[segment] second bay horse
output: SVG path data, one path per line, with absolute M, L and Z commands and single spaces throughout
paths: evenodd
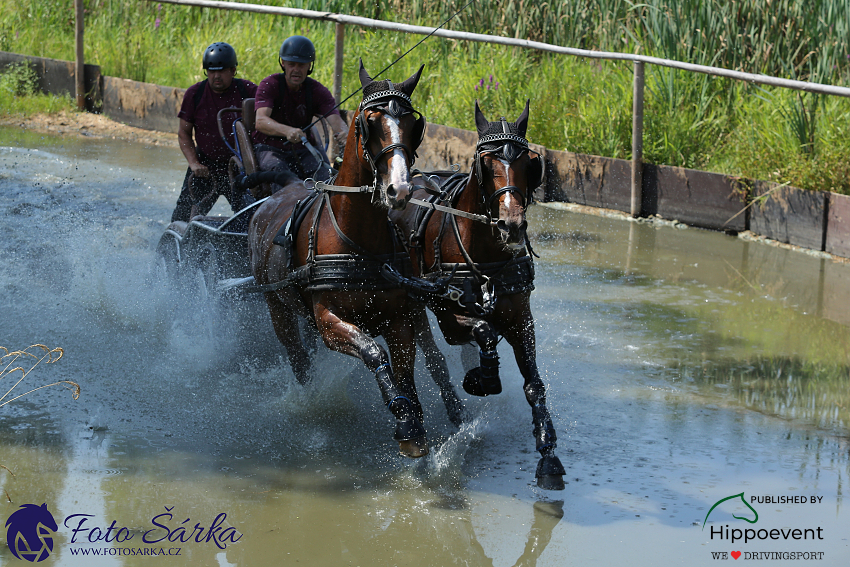
M 540 458 L 536 472 L 538 485 L 545 489 L 564 489 L 564 468 L 555 453 L 557 437 L 546 402 L 546 390 L 537 368 L 534 321 L 530 305 L 534 271 L 525 215 L 533 189 L 541 184 L 543 169 L 541 156 L 532 157 L 526 136 L 529 114 L 529 103 L 515 122 L 487 120 L 475 102 L 475 119 L 478 135 L 472 171 L 467 174 L 425 175 L 426 187 L 418 187 L 411 202 L 421 207 L 408 206 L 404 211 L 391 211 L 390 215 L 402 236 L 413 263 L 414 278 L 398 278 L 433 311 L 447 342 L 455 346 L 473 342 L 479 346 L 479 366 L 468 371 L 462 384 L 467 393 L 478 396 L 496 395 L 502 391 L 497 344 L 503 336 L 513 349 L 515 359 L 524 380 L 523 389 L 532 414 L 533 433 Z M 420 343 L 429 337 L 430 329 L 419 333 Z M 418 326 L 427 325 L 425 318 L 420 316 Z

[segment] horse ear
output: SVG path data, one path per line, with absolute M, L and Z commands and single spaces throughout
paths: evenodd
M 360 63 L 359 76 L 361 84 L 361 87 L 365 87 L 365 86 L 370 83 L 374 81 L 369 75 L 364 66 L 361 57 L 360 59 Z
M 527 129 L 529 113 L 529 109 L 530 99 L 527 99 L 524 111 L 521 114 L 514 124 L 516 125 L 517 131 L 520 136 L 525 137 Z
M 419 81 L 424 68 L 424 63 L 415 74 L 400 84 L 396 85 L 399 91 L 403 92 L 409 96 L 411 96 Z
M 478 134 L 479 138 L 483 136 L 485 132 L 489 129 L 489 122 L 480 109 L 478 104 L 478 100 L 476 98 L 475 103 L 475 121 Z

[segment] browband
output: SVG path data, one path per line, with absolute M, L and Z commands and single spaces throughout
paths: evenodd
M 406 94 L 397 90 L 390 89 L 376 92 L 364 97 L 360 105 L 360 109 L 365 109 L 372 105 L 376 101 L 391 97 L 396 97 L 404 100 L 412 109 L 413 107 L 411 98 Z
M 476 151 L 478 151 L 482 145 L 498 141 L 510 141 L 519 144 L 524 150 L 529 148 L 528 142 L 524 137 L 510 133 L 498 133 L 494 134 L 489 134 L 482 137 L 479 140 L 476 147 Z

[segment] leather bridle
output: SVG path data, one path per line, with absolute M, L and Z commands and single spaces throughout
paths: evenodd
M 405 155 L 409 169 L 415 162 L 416 152 L 424 137 L 426 119 L 417 111 L 413 107 L 410 97 L 402 92 L 394 89 L 390 81 L 387 90 L 379 91 L 365 97 L 358 107 L 358 113 L 355 119 L 355 133 L 358 141 L 357 146 L 362 147 L 362 156 L 372 169 L 373 178 L 377 179 L 377 162 L 385 155 L 399 148 Z M 415 146 L 412 148 L 401 142 L 388 145 L 384 147 L 374 156 L 368 147 L 369 131 L 365 111 L 375 109 L 397 119 L 410 113 L 418 115 L 414 131 Z
M 524 209 L 528 203 L 526 195 L 520 188 L 514 185 L 508 185 L 497 190 L 488 196 L 483 182 L 482 159 L 483 154 L 496 154 L 503 153 L 507 162 L 512 163 L 526 152 L 531 152 L 528 142 L 524 137 L 511 133 L 506 119 L 502 116 L 502 132 L 482 136 L 477 143 L 474 158 L 474 173 L 481 191 L 482 201 L 484 205 L 488 219 L 492 222 L 493 203 L 499 199 L 504 194 L 508 193 L 517 195 Z M 504 146 L 491 149 L 481 149 L 484 145 L 488 146 L 504 141 Z

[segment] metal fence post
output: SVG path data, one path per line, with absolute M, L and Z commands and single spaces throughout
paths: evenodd
M 340 23 L 336 23 L 335 28 L 335 63 L 334 72 L 333 95 L 338 105 L 341 102 L 343 70 L 343 56 L 344 44 L 345 24 Z
M 335 58 L 333 88 L 333 95 L 337 104 L 341 103 L 343 72 L 344 46 L 345 24 L 341 23 L 335 23 Z M 330 158 L 333 160 L 339 153 L 340 147 L 335 138 L 331 138 L 331 153 Z
M 633 218 L 641 215 L 643 159 L 643 117 L 644 95 L 644 62 L 635 60 L 634 65 L 633 121 L 632 150 L 631 195 L 630 213 Z
M 75 48 L 76 54 L 75 79 L 76 86 L 75 90 L 77 106 L 79 110 L 85 110 L 85 89 L 84 46 L 83 37 L 84 27 L 84 23 L 83 19 L 84 15 L 84 0 L 75 0 L 75 34 L 76 44 Z

